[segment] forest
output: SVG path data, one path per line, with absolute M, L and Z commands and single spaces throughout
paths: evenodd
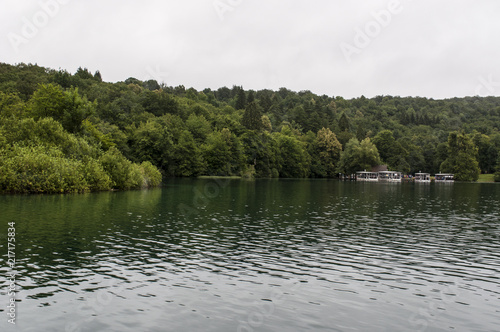
M 250 178 L 332 178 L 384 164 L 390 169 L 408 174 L 450 172 L 460 181 L 477 181 L 479 174 L 495 174 L 495 181 L 500 181 L 500 97 L 471 97 L 437 100 L 421 97 L 378 96 L 371 98 L 344 99 L 340 96 L 317 95 L 310 91 L 294 92 L 282 87 L 278 90 L 245 90 L 241 85 L 200 91 L 182 86 L 169 86 L 154 80 L 142 81 L 132 77 L 123 82 L 109 83 L 102 80 L 100 72 L 79 68 L 74 74 L 62 69 L 57 70 L 24 63 L 13 65 L 0 63 L 0 193 L 48 193 L 135 189 L 157 186 L 168 177 L 239 176 Z

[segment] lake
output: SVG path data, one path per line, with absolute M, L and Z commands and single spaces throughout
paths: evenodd
M 415 331 L 500 331 L 500 186 L 495 184 L 471 184 L 356 183 L 331 180 L 274 180 L 181 179 L 168 181 L 163 188 L 153 190 L 70 195 L 24 196 L 0 196 L 1 280 L 6 280 L 11 268 L 6 265 L 8 222 L 16 222 L 16 330 L 7 321 L 9 299 L 7 281 L 0 291 L 1 331 Z

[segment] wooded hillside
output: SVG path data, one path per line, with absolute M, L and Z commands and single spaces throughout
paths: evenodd
M 493 173 L 499 168 L 500 134 L 500 97 L 471 97 L 440 100 L 416 97 L 380 96 L 347 100 L 338 96 L 316 95 L 309 91 L 294 92 L 287 89 L 250 91 L 238 86 L 199 91 L 181 86 L 172 87 L 150 80 L 145 82 L 132 78 L 116 83 L 103 82 L 100 73 L 81 68 L 74 74 L 27 64 L 12 65 L 0 63 L 0 190 L 10 192 L 57 192 L 135 188 L 157 185 L 160 179 L 159 170 L 164 177 L 187 177 L 203 175 L 237 175 L 261 177 L 334 177 L 341 173 L 351 173 L 381 163 L 387 164 L 389 169 L 411 174 L 419 171 L 433 173 L 443 171 L 455 173 L 458 180 L 475 181 L 480 173 Z

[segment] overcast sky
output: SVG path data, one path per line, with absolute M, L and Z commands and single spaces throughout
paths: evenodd
M 381 95 L 420 96 L 439 98 L 479 95 L 500 95 L 500 1 L 426 0 L 371 0 L 367 1 L 309 0 L 169 0 L 147 1 L 117 0 L 44 0 L 34 1 L 0 0 L 0 61 L 12 64 L 22 62 L 75 72 L 79 66 L 100 71 L 104 80 L 114 82 L 133 77 L 143 80 L 152 78 L 171 86 L 182 85 L 200 90 L 208 87 L 214 89 L 224 86 L 241 85 L 246 89 L 277 89 L 285 87 L 295 91 L 310 90 L 315 93 L 348 98 Z

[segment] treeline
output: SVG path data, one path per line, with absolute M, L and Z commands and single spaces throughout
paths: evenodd
M 21 193 L 61 193 L 95 191 L 117 189 L 132 189 L 158 186 L 161 182 L 161 172 L 149 162 L 133 163 L 122 154 L 111 141 L 105 146 L 106 138 L 98 131 L 90 120 L 95 112 L 95 104 L 80 95 L 77 88 L 64 89 L 57 84 L 40 84 L 32 94 L 22 95 L 16 87 L 13 93 L 11 88 L 17 84 L 23 85 L 27 82 L 2 80 L 3 87 L 0 96 L 0 192 Z
M 500 97 L 473 97 L 438 100 L 423 98 L 380 96 L 369 99 L 364 97 L 348 100 L 341 97 L 319 96 L 309 91 L 294 92 L 287 89 L 251 91 L 238 86 L 198 91 L 182 86 L 172 87 L 150 80 L 145 82 L 132 78 L 116 83 L 103 82 L 100 73 L 79 68 L 76 73 L 23 64 L 14 65 L 0 64 L 0 154 L 0 190 L 20 192 L 43 192 L 36 185 L 55 191 L 103 190 L 111 188 L 135 188 L 157 184 L 160 172 L 165 177 L 189 177 L 203 175 L 262 177 L 334 177 L 341 173 L 348 174 L 380 164 L 387 164 L 390 169 L 412 174 L 419 171 L 432 173 L 453 172 L 458 180 L 475 181 L 480 173 L 494 173 L 499 168 L 500 136 Z M 54 186 L 55 178 L 64 179 Z

